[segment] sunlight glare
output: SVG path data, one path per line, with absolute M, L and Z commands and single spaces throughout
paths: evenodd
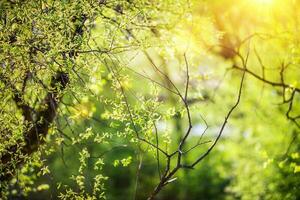
M 273 0 L 254 0 L 254 2 L 259 4 L 268 5 L 273 3 Z

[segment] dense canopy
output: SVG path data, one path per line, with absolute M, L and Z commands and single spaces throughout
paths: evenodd
M 294 0 L 147 0 L 93 0 L 71 1 L 42 0 L 38 1 L 2 0 L 0 6 L 0 199 L 173 199 L 225 199 L 247 199 L 295 200 L 300 198 L 300 37 L 300 0 Z

